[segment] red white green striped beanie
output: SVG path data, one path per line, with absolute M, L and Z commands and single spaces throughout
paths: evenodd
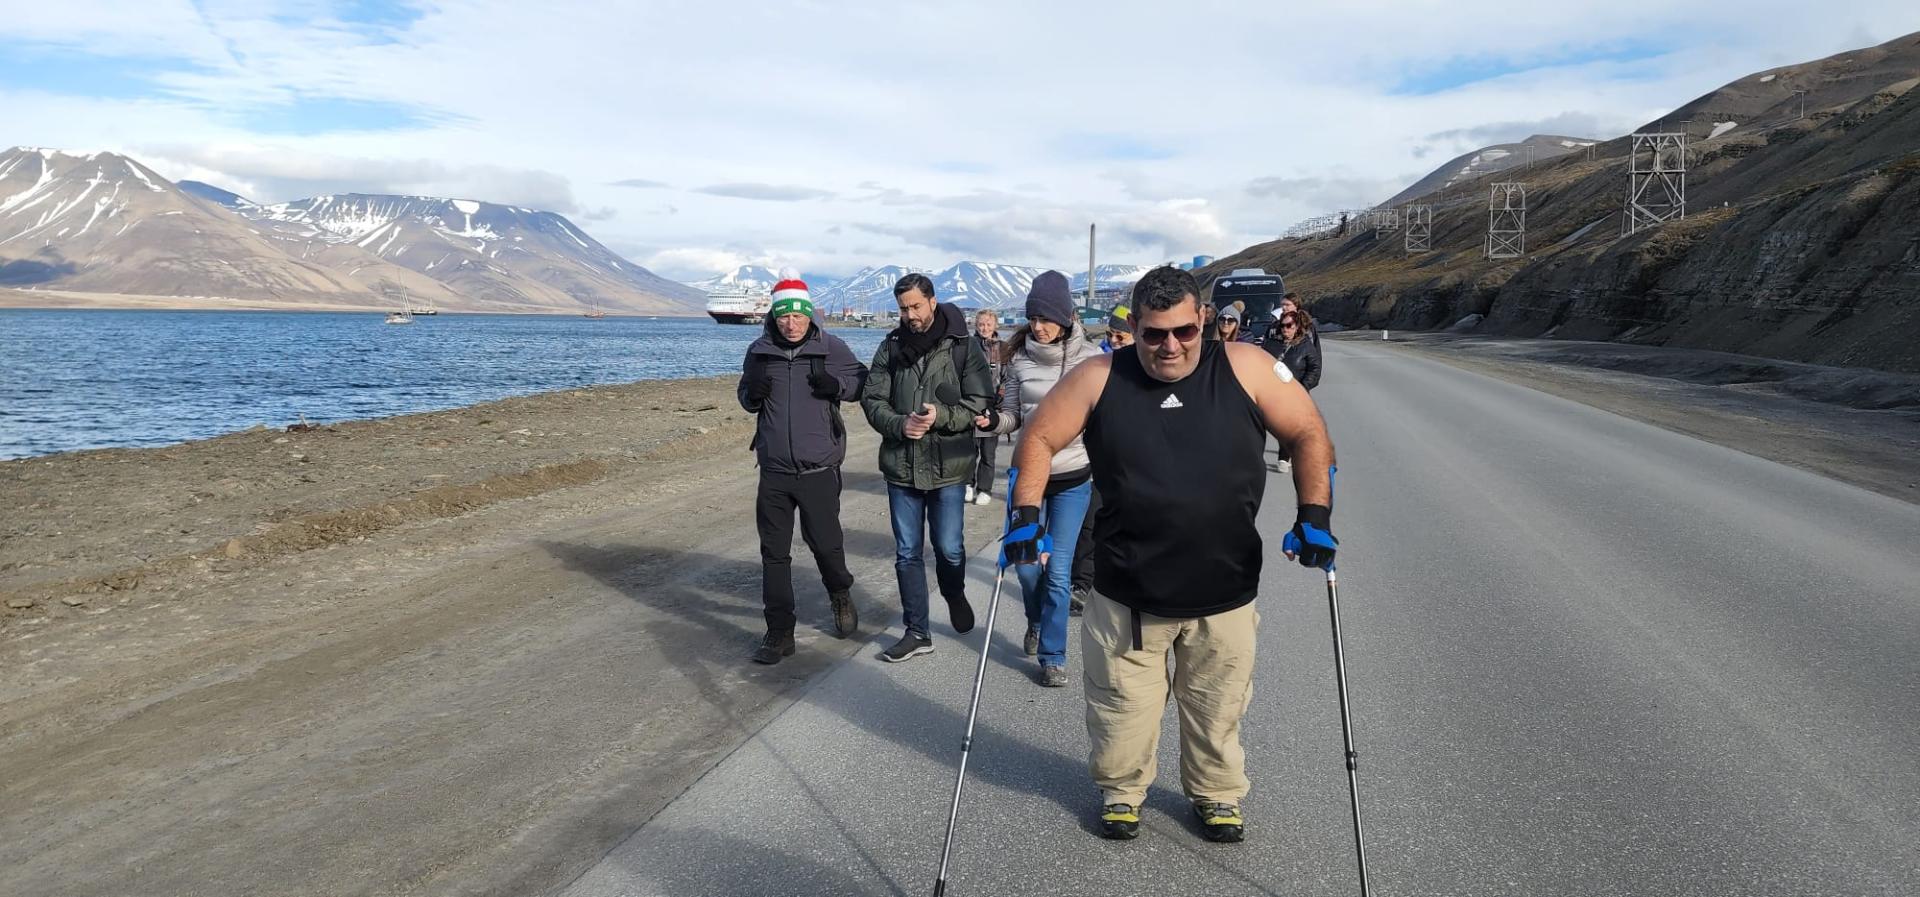
M 801 280 L 799 271 L 790 267 L 781 269 L 780 279 L 773 288 L 771 314 L 775 319 L 788 314 L 803 314 L 810 318 L 814 315 L 814 308 L 807 285 Z

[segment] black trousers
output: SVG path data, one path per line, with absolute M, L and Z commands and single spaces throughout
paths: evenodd
M 791 548 L 795 513 L 797 509 L 802 536 L 813 555 L 828 591 L 848 589 L 854 580 L 846 564 L 843 532 L 839 518 L 841 483 L 839 468 L 802 474 L 783 474 L 761 470 L 756 506 L 763 571 L 764 616 L 770 632 L 791 632 L 796 624 Z
M 995 435 L 977 438 L 978 450 L 973 485 L 976 490 L 993 493 L 995 488 L 995 467 L 998 444 L 1001 436 Z
M 1071 575 L 1071 588 L 1076 591 L 1092 591 L 1094 578 L 1094 560 L 1093 539 L 1094 520 L 1103 503 L 1098 488 L 1093 490 L 1087 512 L 1083 519 L 1073 560 Z

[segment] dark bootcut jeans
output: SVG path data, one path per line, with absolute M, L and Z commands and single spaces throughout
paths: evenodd
M 1094 579 L 1093 558 L 1093 533 L 1095 517 L 1103 504 L 1098 491 L 1094 489 L 1080 528 L 1072 563 L 1071 587 L 1075 591 L 1092 591 Z
M 993 494 L 996 485 L 994 480 L 997 450 L 1000 437 L 996 435 L 977 438 L 978 450 L 973 485 L 976 490 Z
M 950 599 L 964 597 L 966 551 L 963 540 L 965 499 L 962 482 L 932 490 L 922 490 L 888 484 L 892 526 L 896 541 L 896 574 L 902 602 L 904 627 L 909 635 L 929 639 L 929 596 L 923 555 L 924 535 L 930 531 L 934 550 L 936 575 L 942 595 Z
M 796 626 L 791 550 L 795 512 L 797 508 L 803 539 L 812 552 L 828 592 L 850 588 L 854 580 L 846 564 L 840 513 L 841 476 L 838 467 L 801 474 L 786 474 L 761 471 L 756 506 L 763 571 L 763 600 L 769 632 L 791 632 Z

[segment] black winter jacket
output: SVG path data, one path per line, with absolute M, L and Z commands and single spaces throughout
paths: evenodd
M 776 473 L 799 474 L 839 467 L 845 456 L 846 432 L 838 403 L 859 399 L 868 373 L 844 342 L 815 323 L 800 344 L 791 350 L 782 349 L 773 338 L 774 319 L 768 318 L 768 331 L 752 344 L 746 354 L 736 394 L 743 409 L 757 415 L 757 429 L 752 445 L 761 468 Z M 816 365 L 837 382 L 839 388 L 834 401 L 814 397 L 808 380 Z M 757 378 L 768 383 L 768 397 L 759 403 L 750 398 L 750 384 Z
M 1292 346 L 1285 346 L 1284 342 L 1273 344 L 1283 348 L 1280 358 L 1306 390 L 1311 391 L 1319 384 L 1322 368 L 1322 352 L 1315 340 L 1310 337 L 1301 340 Z

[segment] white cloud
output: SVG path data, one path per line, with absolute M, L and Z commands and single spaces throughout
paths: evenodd
M 646 4 L 440 0 L 407 27 L 384 34 L 316 17 L 311 0 L 161 0 L 140 4 L 71 0 L 9 8 L 6 42 L 72 49 L 149 64 L 165 91 L 134 100 L 60 96 L 0 83 L 0 113 L 14 142 L 122 149 L 153 162 L 165 175 L 202 178 L 268 201 L 342 190 L 452 193 L 593 217 L 594 235 L 675 277 L 759 261 L 843 272 L 877 262 L 942 267 L 962 256 L 1042 266 L 1081 265 L 1087 222 L 1100 222 L 1107 261 L 1153 262 L 1196 252 L 1224 255 L 1327 208 L 1381 199 L 1471 142 L 1528 128 L 1624 130 L 1748 72 L 1912 30 L 1911 0 L 1856 0 L 1843 11 L 1781 0 L 1681 5 L 1655 0 L 1591 0 L 1511 8 L 1357 0 L 1339 6 L 1200 1 L 1174 12 L 1145 0 L 1048 4 L 1000 0 L 921 6 L 891 2 Z M 422 124 L 379 131 L 335 131 L 292 139 L 248 130 L 249 112 L 286 108 L 297 99 L 334 98 L 415 110 Z M 1600 61 L 1539 69 L 1420 97 L 1394 92 L 1407 77 L 1494 58 L 1535 62 L 1600 57 Z M 1648 48 L 1636 61 L 1605 61 L 1620 48 Z

